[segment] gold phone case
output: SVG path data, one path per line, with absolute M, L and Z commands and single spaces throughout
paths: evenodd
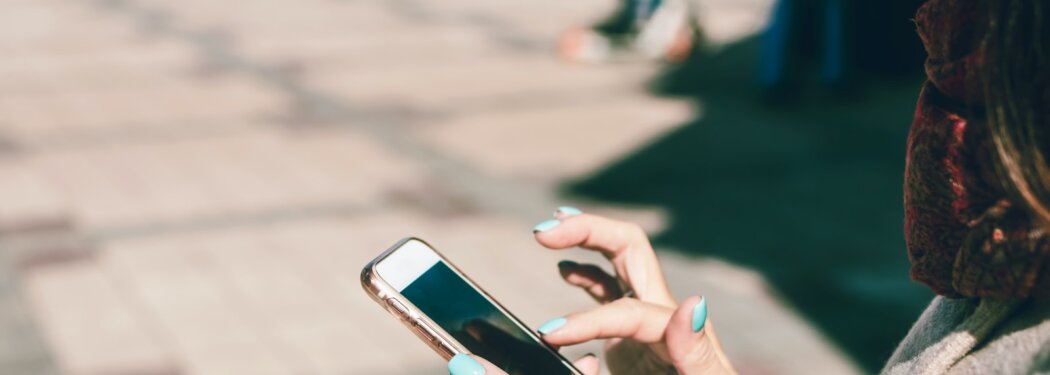
M 379 276 L 375 269 L 376 265 L 406 243 L 414 240 L 422 243 L 435 252 L 442 261 L 454 272 L 463 279 L 476 291 L 530 335 L 535 340 L 543 345 L 538 336 L 533 333 L 515 316 L 506 309 L 449 261 L 443 255 L 427 242 L 415 237 L 408 237 L 399 241 L 367 264 L 363 269 L 361 275 L 362 286 L 371 298 L 413 332 L 425 343 L 447 361 L 459 353 L 471 353 L 467 349 L 428 317 Z M 563 364 L 575 374 L 582 375 L 575 367 L 558 353 L 552 350 L 552 354 L 556 355 Z
M 363 269 L 361 275 L 362 286 L 371 298 L 413 332 L 425 343 L 447 361 L 451 359 L 455 354 L 468 352 L 465 348 L 423 314 L 410 302 L 378 275 L 375 269 L 376 265 L 405 244 L 412 240 L 424 241 L 409 237 L 399 241 L 367 264 Z M 443 254 L 438 253 L 439 257 L 444 260 Z M 459 270 L 451 267 L 459 275 Z

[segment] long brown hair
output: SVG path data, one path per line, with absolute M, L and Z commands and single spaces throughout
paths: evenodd
M 985 54 L 984 81 L 987 120 L 996 151 L 1000 174 L 1008 190 L 1028 206 L 1037 219 L 1045 224 L 1050 223 L 1050 141 L 1050 26 L 1046 12 L 1050 10 L 1049 0 L 989 0 L 989 28 L 984 41 Z

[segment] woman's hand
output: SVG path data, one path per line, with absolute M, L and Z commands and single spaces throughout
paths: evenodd
M 733 373 L 733 368 L 724 354 L 707 314 L 707 302 L 700 297 L 687 298 L 681 305 L 676 303 L 668 288 L 657 259 L 646 234 L 638 225 L 582 213 L 572 208 L 564 207 L 555 212 L 556 219 L 542 223 L 535 228 L 536 239 L 543 246 L 557 250 L 579 247 L 599 252 L 612 263 L 616 275 L 610 275 L 597 265 L 563 262 L 559 264 L 560 273 L 568 283 L 582 288 L 601 305 L 589 310 L 575 313 L 548 322 L 539 328 L 544 340 L 554 346 L 574 345 L 596 339 L 608 339 L 606 346 L 606 359 L 612 373 L 617 375 L 669 373 L 673 369 L 682 374 Z
M 699 297 L 690 297 L 675 309 L 630 298 L 622 298 L 595 308 L 556 319 L 541 328 L 543 340 L 556 347 L 578 344 L 597 339 L 608 339 L 605 346 L 607 363 L 611 372 L 616 375 L 635 374 L 712 374 L 733 373 L 727 362 L 723 363 L 720 349 L 706 316 L 707 312 L 706 302 Z
M 568 283 L 584 289 L 600 306 L 549 321 L 538 329 L 544 340 L 555 347 L 577 344 L 597 339 L 606 339 L 606 358 L 611 372 L 616 375 L 679 373 L 686 374 L 735 373 L 723 352 L 707 314 L 707 301 L 699 297 L 688 298 L 679 305 L 669 292 L 657 259 L 645 233 L 638 225 L 585 214 L 569 207 L 562 207 L 555 213 L 556 219 L 542 222 L 533 229 L 540 245 L 556 250 L 580 247 L 602 253 L 612 264 L 615 275 L 608 274 L 600 266 L 566 261 L 559 264 L 560 273 Z M 575 365 L 586 374 L 598 374 L 598 361 L 592 357 L 583 357 Z M 478 369 L 488 370 L 484 372 L 455 372 L 450 361 L 452 374 L 504 374 L 481 359 Z

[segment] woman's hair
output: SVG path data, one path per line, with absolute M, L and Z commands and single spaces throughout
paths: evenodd
M 1050 19 L 1050 0 L 988 0 L 989 29 L 984 40 L 985 60 L 983 73 L 987 120 L 996 151 L 1000 176 L 1009 191 L 1027 205 L 1036 219 L 1046 224 L 1050 223 L 1050 128 Z

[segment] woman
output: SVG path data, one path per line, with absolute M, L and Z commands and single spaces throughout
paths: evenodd
M 929 56 L 925 67 L 929 78 L 920 98 L 909 138 L 905 182 L 906 236 L 913 279 L 926 284 L 938 294 L 901 343 L 882 372 L 889 374 L 956 374 L 1029 373 L 1050 371 L 1050 296 L 1050 206 L 1050 46 L 1050 4 L 1045 0 L 931 0 L 920 9 L 915 19 Z M 567 282 L 582 288 L 602 305 L 552 320 L 538 328 L 544 340 L 555 346 L 572 345 L 596 339 L 609 339 L 606 358 L 612 374 L 706 374 L 735 373 L 732 365 L 724 354 L 702 297 L 692 297 L 677 303 L 670 294 L 653 251 L 640 227 L 564 208 L 556 212 L 556 219 L 539 224 L 534 231 L 538 243 L 552 249 L 584 248 L 600 252 L 612 263 L 616 275 L 609 275 L 596 266 L 564 262 L 558 266 Z M 460 354 L 448 363 L 453 375 L 503 373 L 482 359 Z M 587 375 L 598 373 L 598 359 L 588 355 L 575 363 Z

